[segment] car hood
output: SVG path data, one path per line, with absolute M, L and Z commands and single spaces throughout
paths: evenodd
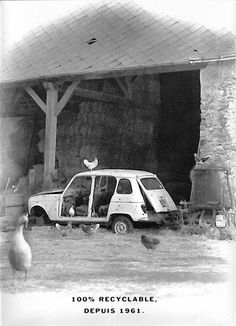
M 58 190 L 45 191 L 38 193 L 35 194 L 31 196 L 31 197 L 43 195 L 57 194 L 61 194 L 63 191 L 63 189 L 56 189 Z

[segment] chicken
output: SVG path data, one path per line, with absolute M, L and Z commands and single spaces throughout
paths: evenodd
M 20 217 L 17 222 L 17 225 L 12 238 L 8 253 L 8 258 L 13 271 L 15 277 L 15 271 L 23 271 L 25 274 L 25 278 L 27 278 L 27 273 L 31 266 L 32 259 L 32 255 L 30 246 L 29 245 L 26 241 L 23 234 L 23 227 L 27 227 L 28 221 L 28 214 L 25 214 Z
M 208 155 L 205 157 L 201 158 L 198 154 L 194 153 L 194 156 L 196 163 L 201 164 L 202 164 L 212 156 Z
M 100 226 L 100 224 L 92 224 L 88 225 L 82 224 L 81 227 L 83 231 L 84 232 L 90 236 L 91 235 L 95 233 L 96 233 Z
M 155 249 L 160 242 L 159 239 L 155 238 L 153 238 L 143 235 L 141 235 L 141 243 L 148 249 Z
M 56 230 L 57 229 L 63 237 L 64 238 L 65 238 L 71 233 L 73 228 L 72 226 L 72 222 L 67 222 L 69 223 L 65 226 L 64 226 L 59 225 L 61 224 L 55 223 Z
M 13 192 L 16 192 L 18 189 L 18 187 L 14 185 L 13 184 L 11 188 Z
M 73 205 L 72 205 L 69 210 L 69 215 L 70 217 L 74 217 L 75 215 L 75 211 Z
M 203 211 L 199 218 L 199 225 L 200 227 L 205 229 L 209 229 L 212 223 L 211 220 L 205 218 L 204 220 L 204 213 Z
M 92 171 L 93 169 L 97 167 L 98 163 L 97 157 L 96 159 L 95 157 L 94 161 L 90 162 L 86 159 L 85 158 L 83 162 L 86 167 Z

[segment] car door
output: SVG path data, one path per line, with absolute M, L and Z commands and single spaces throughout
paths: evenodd
M 104 175 L 100 176 L 96 176 L 95 179 L 94 191 L 93 196 L 92 213 L 92 217 L 99 217 L 103 218 L 107 217 L 110 203 L 115 190 L 117 181 L 115 177 L 113 176 L 109 176 Z
M 171 197 L 162 184 L 159 179 L 154 176 L 145 176 L 137 178 L 137 180 L 141 188 L 148 200 L 152 206 L 155 212 L 164 212 L 168 211 L 175 210 L 177 209 Z
M 92 198 L 93 180 L 91 176 L 80 175 L 76 175 L 69 183 L 63 192 L 62 197 L 61 203 L 60 214 L 61 218 L 65 219 L 73 217 L 76 218 L 78 217 L 83 218 L 87 218 L 91 217 Z

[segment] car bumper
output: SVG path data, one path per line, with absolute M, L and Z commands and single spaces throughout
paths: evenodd
M 147 216 L 141 219 L 140 220 L 140 221 L 147 222 L 153 222 L 159 224 L 171 225 L 179 223 L 181 219 L 181 215 L 179 211 L 177 210 L 173 210 L 175 211 L 161 212 L 158 213 L 150 211 L 147 212 Z

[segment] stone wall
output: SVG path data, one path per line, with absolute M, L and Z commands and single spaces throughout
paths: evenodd
M 209 155 L 211 156 L 210 161 L 214 164 L 225 167 L 230 169 L 232 173 L 231 180 L 234 196 L 236 193 L 236 61 L 224 61 L 226 62 L 209 63 L 207 67 L 201 71 L 201 116 L 200 135 L 199 150 L 202 157 Z
M 9 118 L 1 118 L 1 141 L 0 145 L 1 151 L 0 155 L 1 159 L 0 166 L 1 164 L 1 170 L 0 181 L 1 188 L 2 190 L 5 186 L 8 178 L 10 177 L 10 185 L 15 183 L 20 177 L 24 175 L 25 168 L 27 161 L 30 143 L 30 130 L 31 124 L 28 118 L 24 118 L 11 117 Z

